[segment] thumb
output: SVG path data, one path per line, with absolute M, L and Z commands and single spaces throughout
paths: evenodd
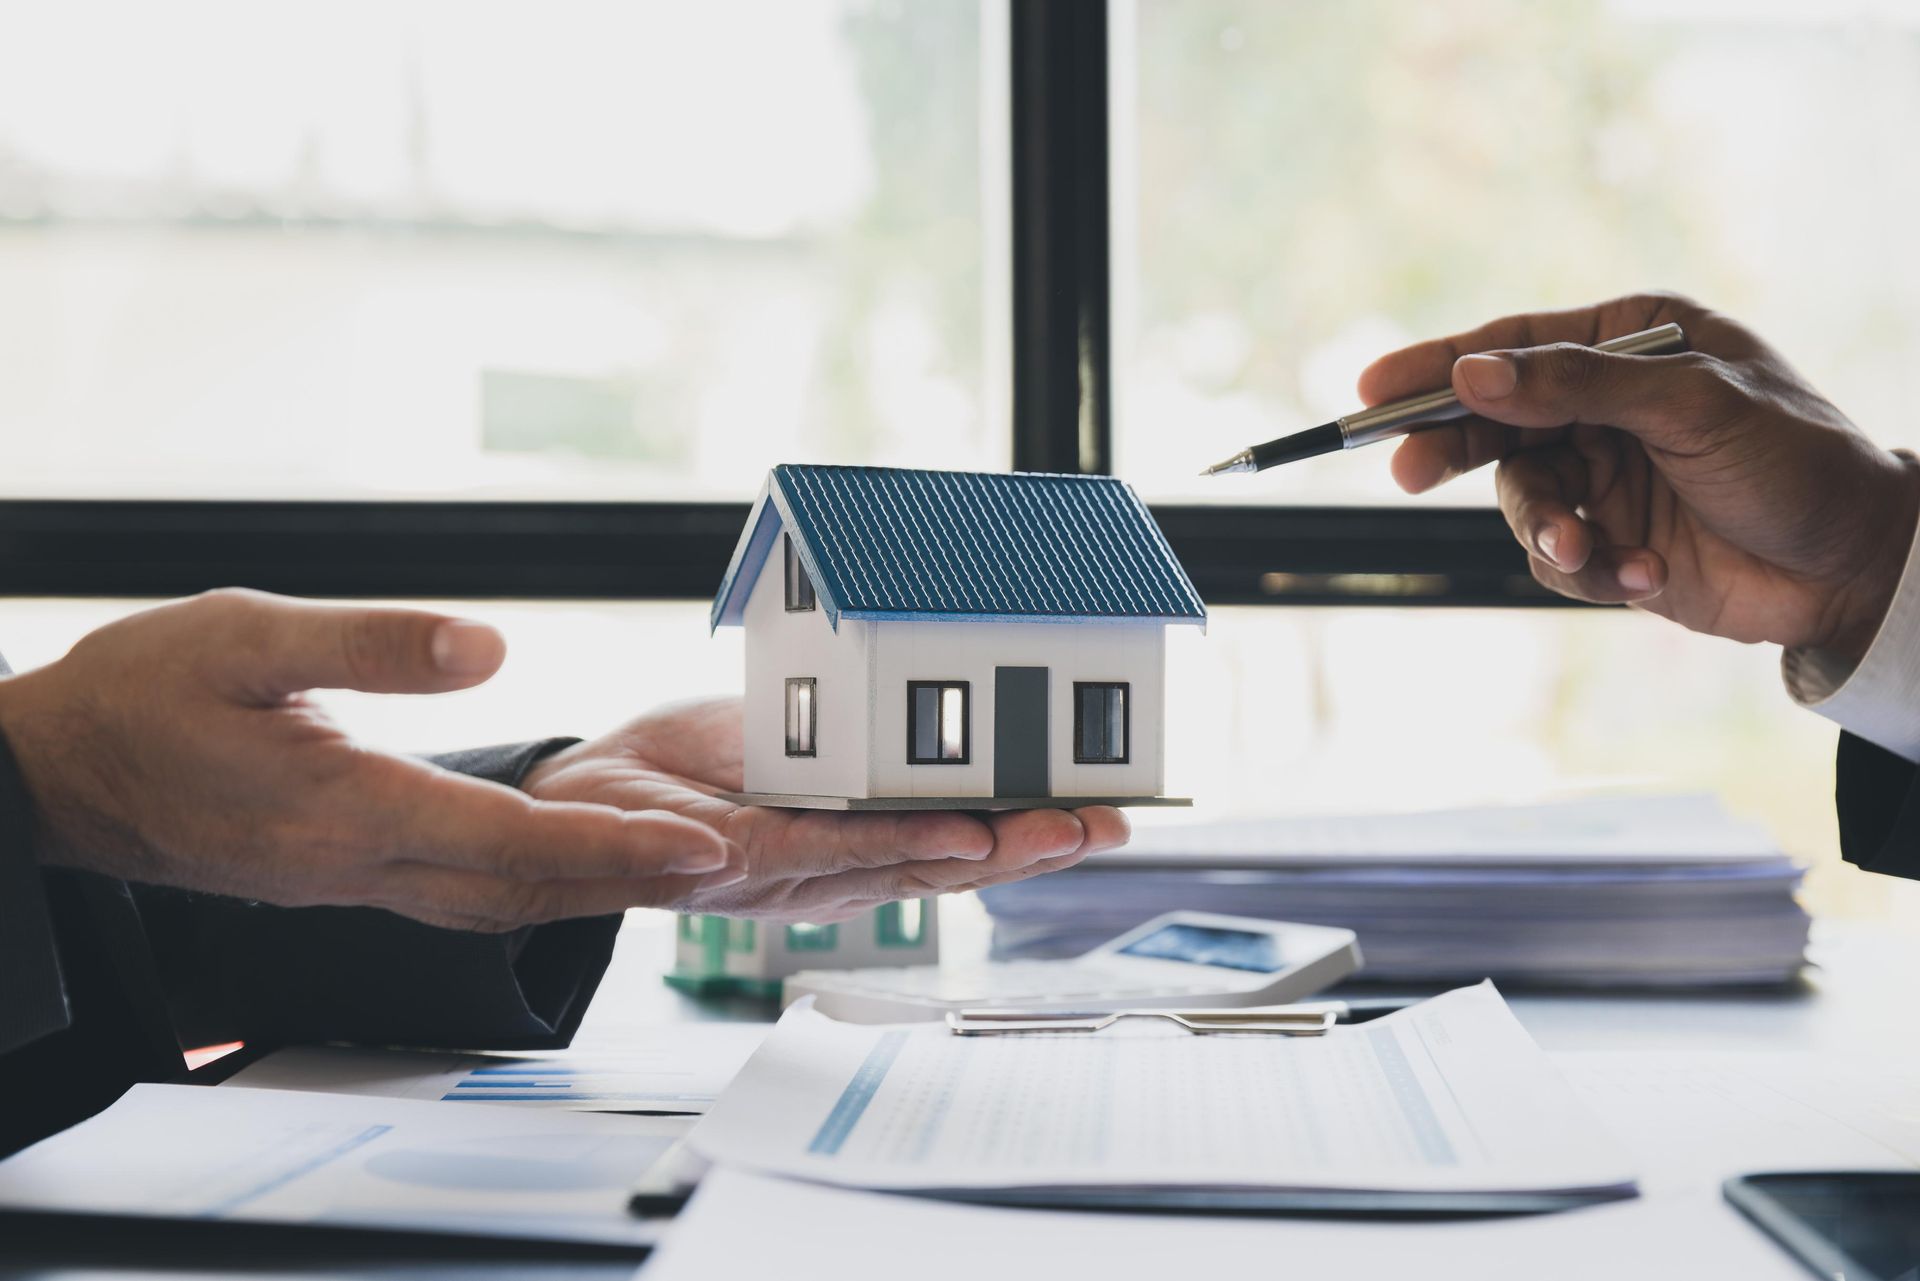
M 506 642 L 497 630 L 485 624 L 420 610 L 323 606 L 299 602 L 271 602 L 276 616 L 269 621 L 261 648 L 260 682 L 274 698 L 310 689 L 335 688 L 380 693 L 436 693 L 467 688 L 482 683 L 497 671 L 506 654 Z
M 1581 423 L 1620 428 L 1654 446 L 1675 446 L 1712 420 L 1712 397 L 1726 385 L 1706 368 L 1710 358 L 1694 353 L 1659 357 L 1612 354 L 1571 342 L 1538 347 L 1469 354 L 1456 359 L 1452 372 L 1453 390 L 1464 405 L 1475 414 L 1496 422 L 1524 428 L 1555 428 Z

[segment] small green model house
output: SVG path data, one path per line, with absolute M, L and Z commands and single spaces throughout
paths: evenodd
M 778 999 L 785 979 L 798 971 L 931 964 L 938 962 L 937 908 L 934 900 L 908 900 L 886 904 L 871 912 L 837 924 L 782 924 L 704 915 L 680 915 L 676 933 L 676 965 L 665 981 L 678 989 L 698 995 L 741 994 Z

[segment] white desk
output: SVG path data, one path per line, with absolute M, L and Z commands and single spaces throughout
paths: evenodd
M 1719 1180 L 1741 1170 L 1796 1165 L 1793 1136 L 1762 1120 L 1742 1124 L 1738 1098 L 1695 1075 L 1704 1107 L 1671 1100 L 1659 1116 L 1628 1114 L 1618 1129 L 1642 1160 L 1644 1195 L 1635 1201 L 1528 1219 L 1438 1224 L 1052 1214 L 996 1210 L 830 1190 L 775 1186 L 761 1207 L 714 1225 L 731 1255 L 723 1262 L 670 1248 L 642 1271 L 641 1281 L 720 1277 L 911 1281 L 984 1281 L 1064 1274 L 1098 1281 L 1251 1275 L 1312 1279 L 1681 1278 L 1804 1281 L 1796 1265 L 1720 1201 Z M 1899 1115 L 1860 1123 L 1887 1130 L 1920 1152 L 1920 1011 L 1920 939 L 1869 927 L 1818 930 L 1815 973 L 1794 993 L 1625 997 L 1513 994 L 1511 1004 L 1538 1040 L 1589 1083 L 1606 1073 L 1608 1051 L 1649 1051 L 1757 1064 L 1811 1052 L 1888 1081 L 1908 1076 Z M 36 1247 L 10 1239 L 0 1253 L 0 1275 L 22 1267 L 37 1278 L 315 1275 L 619 1281 L 630 1274 L 631 1263 L 487 1243 L 337 1242 L 316 1233 L 219 1237 L 190 1248 L 176 1234 L 154 1241 L 94 1241 L 86 1252 L 64 1231 Z M 768 1018 L 765 1005 L 694 1003 L 659 982 L 672 948 L 669 917 L 636 914 L 582 1031 L 649 1029 L 665 1038 L 690 1021 Z M 961 913 L 948 937 L 970 951 L 982 942 Z M 1847 1090 L 1831 1107 L 1840 1116 L 1873 1102 Z M 701 1225 L 690 1218 L 681 1239 L 697 1252 Z
M 1310 1278 L 1713 1277 L 1791 1281 L 1801 1270 L 1720 1200 L 1719 1181 L 1735 1172 L 1805 1164 L 1808 1149 L 1767 1083 L 1838 1063 L 1874 1086 L 1834 1090 L 1828 1113 L 1920 1157 L 1920 1036 L 1914 998 L 1920 986 L 1920 941 L 1869 927 L 1818 930 L 1815 971 L 1798 992 L 1655 996 L 1515 994 L 1510 1001 L 1523 1022 L 1642 1159 L 1643 1195 L 1634 1201 L 1536 1218 L 1437 1224 L 1053 1214 L 995 1210 L 821 1189 L 740 1183 L 731 1211 L 752 1214 L 751 1232 L 709 1232 L 690 1209 L 681 1251 L 672 1245 L 641 1279 L 763 1274 L 859 1281 L 866 1277 L 934 1281 L 1072 1273 L 1105 1279 L 1258 1272 Z M 1900 1099 L 1891 1121 L 1873 1093 Z M 1858 1150 L 1885 1152 L 1861 1134 Z M 1631 1069 L 1612 1052 L 1635 1052 Z

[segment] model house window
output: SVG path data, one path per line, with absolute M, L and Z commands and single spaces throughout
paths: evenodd
M 875 913 L 876 941 L 881 947 L 916 947 L 924 941 L 926 905 L 918 900 L 906 900 L 883 904 Z
M 833 951 L 837 946 L 837 925 L 794 924 L 786 927 L 786 947 L 789 952 L 822 951 Z
M 737 953 L 752 953 L 756 942 L 756 921 L 735 919 L 728 922 L 728 944 L 730 949 Z
M 783 536 L 784 548 L 784 573 L 785 609 L 789 612 L 802 612 L 816 610 L 817 600 L 813 583 L 800 560 L 792 535 Z
M 1127 763 L 1129 759 L 1129 684 L 1120 682 L 1075 682 L 1074 759 L 1076 763 Z
M 970 761 L 970 684 L 963 681 L 913 681 L 908 683 L 908 764 L 950 763 L 964 764 Z
M 804 678 L 788 678 L 785 684 L 785 754 L 789 757 L 816 757 L 817 699 L 816 678 Z

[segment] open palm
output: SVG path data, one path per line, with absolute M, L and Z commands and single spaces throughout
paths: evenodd
M 1008 812 L 984 817 L 952 812 L 852 813 L 739 806 L 716 795 L 742 786 L 741 704 L 737 698 L 682 703 L 649 713 L 596 740 L 572 746 L 536 766 L 522 785 L 538 799 L 592 802 L 632 810 L 666 811 L 703 822 L 731 840 L 745 858 L 744 879 L 715 887 L 716 877 L 678 877 L 664 885 L 662 903 L 683 911 L 814 922 L 839 920 L 886 901 L 979 888 L 1069 867 L 1091 852 L 1122 845 L 1130 834 L 1126 818 L 1113 807 Z

